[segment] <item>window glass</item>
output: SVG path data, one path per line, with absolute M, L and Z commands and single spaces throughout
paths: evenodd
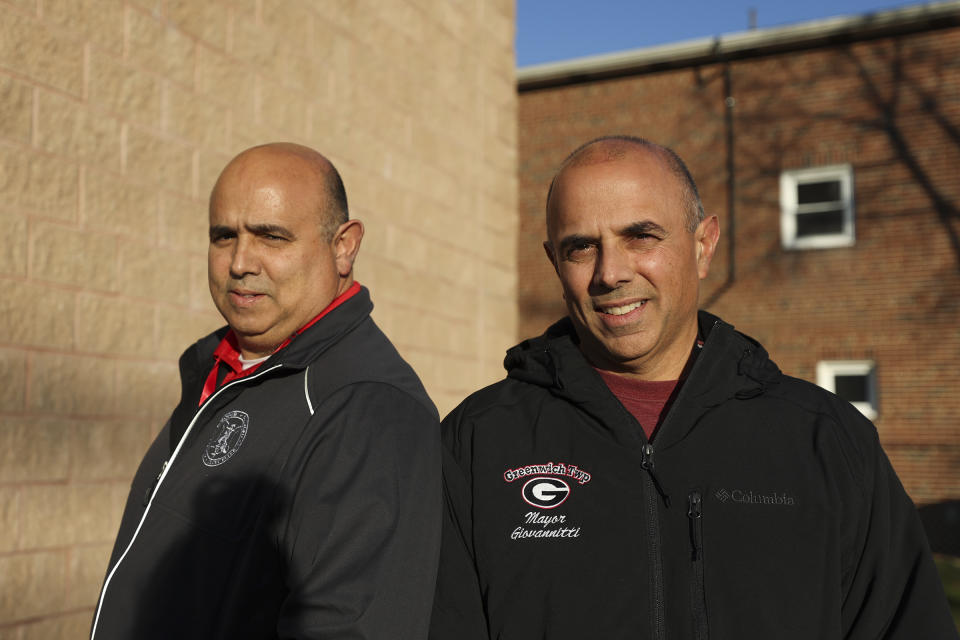
M 783 171 L 780 177 L 780 214 L 782 247 L 789 249 L 816 249 L 853 246 L 855 242 L 855 231 L 852 166 L 848 165 L 832 165 Z
M 798 204 L 804 204 L 828 202 L 834 202 L 842 199 L 841 192 L 841 185 L 840 181 L 834 180 L 829 181 L 805 182 L 798 184 Z
M 875 363 L 871 360 L 833 360 L 817 362 L 817 384 L 849 402 L 868 418 L 873 419 L 879 415 L 877 381 Z
M 797 214 L 796 223 L 796 233 L 797 237 L 807 237 L 811 236 L 842 233 L 843 229 L 843 209 L 818 212 Z

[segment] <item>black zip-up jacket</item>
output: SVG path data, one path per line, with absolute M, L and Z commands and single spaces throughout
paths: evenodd
M 431 638 L 440 640 L 627 639 L 712 640 L 957 639 L 919 518 L 881 449 L 874 426 L 852 406 L 812 384 L 783 375 L 759 344 L 703 311 L 698 322 L 705 343 L 653 441 L 648 443 L 640 426 L 580 354 L 569 319 L 507 352 L 508 378 L 469 397 L 443 421 L 446 518 Z
M 225 384 L 198 408 L 199 396 L 225 328 L 199 341 L 181 356 L 182 398 L 170 419 L 148 451 L 134 479 L 95 616 L 93 636 L 96 640 L 286 638 L 416 639 L 426 637 L 440 541 L 441 492 L 439 418 L 416 375 L 368 316 L 372 308 L 367 290 L 362 289 L 263 363 L 253 375 Z

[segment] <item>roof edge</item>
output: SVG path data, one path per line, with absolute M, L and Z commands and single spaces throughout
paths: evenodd
M 893 10 L 849 16 L 841 16 L 783 26 L 746 31 L 649 47 L 523 67 L 517 70 L 518 91 L 524 91 L 585 82 L 600 79 L 658 71 L 828 45 L 955 26 L 960 26 L 960 0 L 948 0 L 943 2 L 926 3 Z

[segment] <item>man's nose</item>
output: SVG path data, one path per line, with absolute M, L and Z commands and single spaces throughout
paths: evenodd
M 595 268 L 593 281 L 594 285 L 608 290 L 615 289 L 624 284 L 631 281 L 633 277 L 633 271 L 628 253 L 615 246 L 604 246 L 599 248 Z
M 236 279 L 242 279 L 245 275 L 258 273 L 260 269 L 260 262 L 253 239 L 246 236 L 240 235 L 234 245 L 230 266 L 231 276 Z

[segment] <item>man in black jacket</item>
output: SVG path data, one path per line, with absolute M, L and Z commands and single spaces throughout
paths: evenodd
M 91 636 L 96 639 L 193 638 L 317 638 L 414 639 L 426 636 L 433 592 L 440 533 L 440 460 L 438 415 L 417 377 L 370 318 L 372 306 L 367 290 L 353 280 L 353 265 L 364 232 L 361 222 L 349 219 L 343 185 L 335 168 L 321 154 L 300 145 L 277 143 L 249 149 L 227 164 L 210 197 L 209 283 L 213 301 L 229 325 L 197 342 L 181 356 L 182 400 L 145 456 L 135 476 L 93 621 Z
M 569 315 L 540 336 L 512 348 L 506 356 L 507 379 L 470 396 L 444 420 L 444 537 L 430 637 L 438 639 L 718 639 L 957 638 L 915 509 L 885 457 L 872 424 L 847 403 L 808 383 L 783 375 L 759 344 L 697 307 L 700 282 L 706 276 L 719 236 L 717 217 L 705 216 L 693 181 L 682 161 L 672 151 L 637 138 L 609 137 L 586 144 L 564 161 L 547 194 L 547 253 L 560 279 Z

